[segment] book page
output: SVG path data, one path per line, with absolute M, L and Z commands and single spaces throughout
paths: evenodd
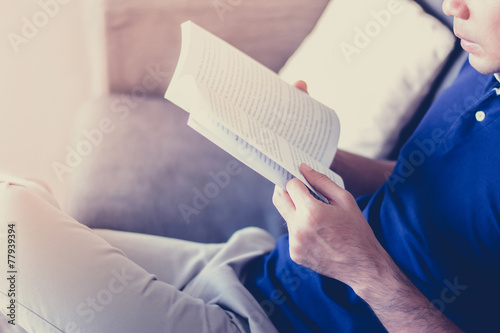
M 291 155 L 286 158 L 296 160 L 295 167 L 292 167 L 290 172 L 274 160 L 228 129 L 218 122 L 205 116 L 201 119 L 196 119 L 192 114 L 188 121 L 188 125 L 210 140 L 239 160 L 281 188 L 285 189 L 287 182 L 294 177 L 300 180 L 322 201 L 328 203 L 327 199 L 310 185 L 300 172 L 299 167 L 301 162 L 307 163 L 316 170 L 326 175 L 336 182 L 339 186 L 344 187 L 342 179 L 332 171 L 306 156 L 297 155 L 293 156 L 291 150 L 286 153 Z M 293 146 L 289 146 L 294 150 Z
M 183 42 L 179 63 L 169 88 L 165 97 L 189 112 L 193 111 L 193 99 L 201 85 L 256 121 L 260 127 L 268 129 L 322 165 L 329 167 L 335 154 L 340 131 L 339 120 L 333 111 L 282 80 L 275 73 L 235 48 L 191 22 L 186 22 L 182 24 Z M 216 111 L 219 115 L 226 109 Z M 242 122 L 239 118 L 234 122 Z
M 195 106 L 190 118 L 193 118 L 202 124 L 206 125 L 208 129 L 215 130 L 209 123 L 209 119 L 215 119 L 223 126 L 244 140 L 280 165 L 291 174 L 305 183 L 310 189 L 314 193 L 322 199 L 324 199 L 305 179 L 300 172 L 299 168 L 301 163 L 306 163 L 316 170 L 326 175 L 332 180 L 340 186 L 344 187 L 341 177 L 307 154 L 300 150 L 268 128 L 263 126 L 247 114 L 238 109 L 233 105 L 223 98 L 203 87 L 198 87 L 199 94 L 193 102 Z
M 287 171 L 277 163 L 237 135 L 233 133 L 215 120 L 211 120 L 207 118 L 202 122 L 206 125 L 203 125 L 191 116 L 188 118 L 188 125 L 233 156 L 237 159 L 257 172 L 275 184 L 284 189 L 288 181 L 294 177 Z

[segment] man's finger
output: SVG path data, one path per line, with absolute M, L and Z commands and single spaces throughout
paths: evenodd
M 306 164 L 302 164 L 300 167 L 300 171 L 309 183 L 312 186 L 319 192 L 328 199 L 329 202 L 346 203 L 346 191 L 340 187 L 329 178 L 325 175 L 314 170 Z
M 306 93 L 308 93 L 307 85 L 305 81 L 300 80 L 298 81 L 293 85 L 296 87 L 296 88 Z
M 317 200 L 310 194 L 309 190 L 303 182 L 296 178 L 293 178 L 287 183 L 286 188 L 289 195 L 296 207 L 303 204 L 309 200 Z
M 279 212 L 285 220 L 286 220 L 288 216 L 294 212 L 295 212 L 295 206 L 293 202 L 288 193 L 284 191 L 284 190 L 277 186 L 275 186 L 272 201 L 273 199 L 273 203 Z

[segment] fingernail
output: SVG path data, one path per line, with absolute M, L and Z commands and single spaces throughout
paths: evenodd
M 308 171 L 312 171 L 313 170 L 312 167 L 311 168 L 308 164 L 304 163 L 303 164 L 303 165 L 307 172 Z

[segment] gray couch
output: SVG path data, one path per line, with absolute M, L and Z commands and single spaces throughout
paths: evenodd
M 268 229 L 275 237 L 287 231 L 284 222 L 271 203 L 273 185 L 186 126 L 187 114 L 162 98 L 177 62 L 180 43 L 180 23 L 187 19 L 191 19 L 233 44 L 277 72 L 313 27 L 327 4 L 328 0 L 232 1 L 233 6 L 222 13 L 214 8 L 212 1 L 190 0 L 129 0 L 125 1 L 109 0 L 105 3 L 108 71 L 110 94 L 88 104 L 82 111 L 78 130 L 79 134 L 98 128 L 102 119 L 109 119 L 112 128 L 83 160 L 71 175 L 71 187 L 66 210 L 79 221 L 93 228 L 106 228 L 161 235 L 202 242 L 220 242 L 225 240 L 235 231 L 246 226 L 257 226 Z M 399 142 L 389 157 L 395 157 L 400 146 L 412 131 L 433 99 L 455 76 L 464 57 L 457 46 L 415 117 L 402 132 Z M 425 9 L 451 27 L 451 21 L 442 14 L 440 8 L 442 1 L 423 0 L 419 2 Z M 217 195 L 208 198 L 202 194 L 206 186 L 217 188 Z M 237 166 L 238 173 L 224 177 L 228 165 Z M 158 80 L 154 87 L 144 84 L 147 77 Z M 75 138 L 75 145 L 86 137 Z M 219 174 L 219 183 L 213 178 Z

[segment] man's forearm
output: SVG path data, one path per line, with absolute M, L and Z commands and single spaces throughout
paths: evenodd
M 392 173 L 395 165 L 395 161 L 376 160 L 367 158 L 341 150 L 338 150 L 331 166 L 331 169 L 342 177 L 348 190 L 356 197 L 358 197 L 362 195 L 374 193 L 386 180 L 386 175 Z
M 385 264 L 378 265 L 377 272 L 368 276 L 362 286 L 357 286 L 353 287 L 356 293 L 368 303 L 384 326 L 390 332 L 461 332 L 461 330 L 457 327 L 423 295 L 408 279 L 392 260 L 388 259 Z

